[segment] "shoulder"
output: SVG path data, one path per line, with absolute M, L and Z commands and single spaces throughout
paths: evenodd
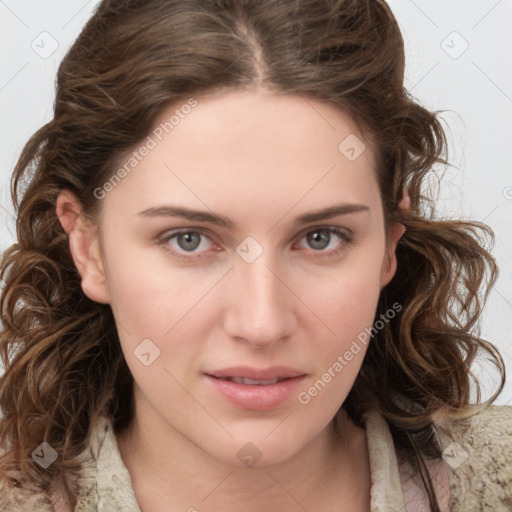
M 0 512 L 70 512 L 74 510 L 78 512 L 87 512 L 97 509 L 97 460 L 107 436 L 111 429 L 109 420 L 102 416 L 93 426 L 89 442 L 84 450 L 77 459 L 80 464 L 80 469 L 77 474 L 73 474 L 69 483 L 74 488 L 74 493 L 70 492 L 69 488 L 64 485 L 60 485 L 54 490 L 47 493 L 25 481 L 23 487 L 16 487 L 10 484 L 7 479 L 0 475 Z M 21 472 L 16 478 L 23 480 Z M 66 478 L 72 476 L 67 473 Z
M 54 510 L 47 495 L 40 492 L 32 493 L 28 493 L 8 484 L 7 485 L 3 479 L 0 483 L 0 512 L 31 512 L 35 511 L 46 512 L 54 512 Z
M 47 493 L 36 487 L 25 483 L 24 487 L 17 487 L 13 485 L 4 478 L 0 478 L 0 512 L 33 512 L 37 510 L 39 512 L 71 512 L 74 510 L 73 499 L 67 488 L 63 486 L 59 486 L 58 490 L 54 490 Z
M 512 440 L 512 406 L 502 406 L 490 405 L 480 411 L 472 416 L 456 421 L 444 424 L 438 424 L 438 429 L 440 436 L 447 440 L 452 440 L 452 442 L 459 442 L 471 449 L 480 449 L 479 453 L 483 453 L 499 455 L 502 458 L 510 457 L 512 449 L 511 438 Z M 478 453 L 474 453 L 474 461 L 476 462 L 478 458 Z
M 512 407 L 490 405 L 470 417 L 437 426 L 449 477 L 453 511 L 474 510 L 510 511 L 512 507 Z

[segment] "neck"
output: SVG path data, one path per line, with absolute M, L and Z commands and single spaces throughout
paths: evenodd
M 338 415 L 337 427 L 332 422 L 308 444 L 284 461 L 264 466 L 244 467 L 232 465 L 213 457 L 171 426 L 157 414 L 153 414 L 144 407 L 144 415 L 138 406 L 134 419 L 128 428 L 117 434 L 119 449 L 124 462 L 130 474 L 135 495 L 143 512 L 156 512 L 162 510 L 223 510 L 227 512 L 239 510 L 242 502 L 246 511 L 277 510 L 339 510 L 340 501 L 344 504 L 361 501 L 361 488 L 370 493 L 369 486 L 363 483 L 362 475 L 370 474 L 365 431 L 358 428 L 349 420 L 342 409 Z M 332 506 L 319 506 L 322 496 Z

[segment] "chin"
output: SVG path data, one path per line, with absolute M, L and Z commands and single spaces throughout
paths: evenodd
M 219 445 L 215 446 L 214 452 L 210 451 L 213 457 L 240 468 L 260 467 L 275 465 L 286 461 L 295 456 L 305 443 L 303 439 L 298 439 L 288 435 L 289 431 L 283 430 L 280 435 L 273 433 L 267 437 L 267 429 L 263 435 L 262 436 L 261 429 L 253 436 L 247 433 L 229 440 L 229 445 L 219 451 Z M 225 456 L 229 453 L 229 457 Z

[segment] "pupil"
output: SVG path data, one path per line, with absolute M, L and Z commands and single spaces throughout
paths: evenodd
M 194 233 L 188 232 L 190 233 L 184 233 L 181 235 L 185 241 L 183 249 L 195 249 L 199 245 L 198 242 L 199 237 Z M 194 238 L 196 238 L 195 242 L 197 243 L 194 243 Z
M 310 237 L 310 241 L 312 241 L 312 244 L 313 248 L 317 249 L 321 249 L 325 248 L 326 244 L 322 244 L 322 238 L 324 239 L 324 243 L 326 240 L 328 246 L 329 237 L 326 230 L 319 230 L 314 232 L 313 232 L 311 236 Z M 320 243 L 320 247 L 316 246 L 317 243 Z

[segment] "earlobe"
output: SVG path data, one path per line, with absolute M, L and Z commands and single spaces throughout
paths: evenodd
M 76 267 L 81 277 L 82 290 L 93 301 L 105 304 L 110 303 L 105 273 L 99 243 L 98 227 L 86 220 L 82 213 L 82 209 L 79 201 L 70 191 L 64 190 L 58 196 L 56 204 L 56 213 L 64 230 L 68 233 L 70 251 Z
M 394 223 L 391 228 L 389 244 L 384 261 L 383 262 L 381 273 L 381 288 L 387 285 L 392 279 L 395 274 L 397 266 L 396 249 L 398 242 L 405 232 L 407 227 L 400 223 Z

